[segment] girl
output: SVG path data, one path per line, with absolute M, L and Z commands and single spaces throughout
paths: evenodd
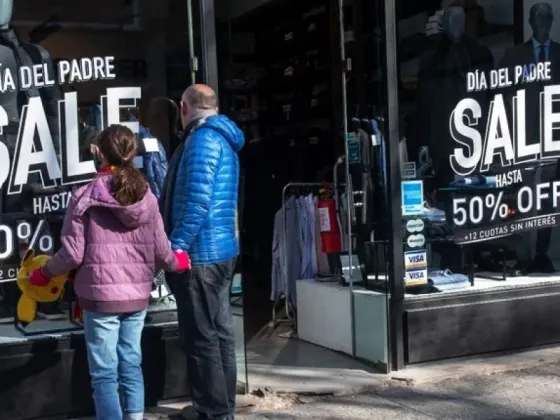
M 49 279 L 76 269 L 74 285 L 80 306 L 84 309 L 84 330 L 97 419 L 102 420 L 142 420 L 144 411 L 144 386 L 141 365 L 141 335 L 151 290 L 155 267 L 171 271 L 182 271 L 191 267 L 187 253 L 180 251 L 172 252 L 164 230 L 156 199 L 142 174 L 132 163 L 137 151 L 137 142 L 133 133 L 125 126 L 113 125 L 101 132 L 94 152 L 100 168 L 95 179 L 75 193 L 68 208 L 61 234 L 62 247 L 44 267 L 32 273 L 30 283 L 38 285 L 48 285 Z

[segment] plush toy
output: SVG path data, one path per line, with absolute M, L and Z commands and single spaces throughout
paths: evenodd
M 32 285 L 29 281 L 29 277 L 33 271 L 44 266 L 51 257 L 47 255 L 41 255 L 35 256 L 34 250 L 28 250 L 22 260 L 19 272 L 17 278 L 17 284 L 22 293 L 17 306 L 17 314 L 19 321 L 28 323 L 32 322 L 35 318 L 37 310 L 37 303 L 44 303 L 53 302 L 61 299 L 65 285 L 68 279 L 68 275 L 66 274 L 50 279 L 47 285 Z

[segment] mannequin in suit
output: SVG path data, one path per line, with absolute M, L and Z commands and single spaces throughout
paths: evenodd
M 500 64 L 500 68 L 508 68 L 511 75 L 515 66 L 535 64 L 542 62 L 551 62 L 551 80 L 527 83 L 505 89 L 503 93 L 508 106 L 512 109 L 512 101 L 518 89 L 526 89 L 526 122 L 527 144 L 540 143 L 540 94 L 546 85 L 560 84 L 560 44 L 551 40 L 550 33 L 554 19 L 552 6 L 547 3 L 537 3 L 530 8 L 529 21 L 532 31 L 532 37 L 521 45 L 515 46 L 507 50 Z M 528 271 L 550 273 L 555 271 L 551 261 L 547 254 L 550 243 L 552 230 L 547 228 L 537 231 L 536 253 L 533 263 L 529 266 Z M 540 182 L 547 182 L 560 177 L 560 167 L 559 163 L 542 169 Z M 543 211 L 552 213 L 552 202 L 547 202 Z
M 148 112 L 147 124 L 150 131 L 163 145 L 168 155 L 171 156 L 181 140 L 181 135 L 179 127 L 180 123 L 179 114 L 179 109 L 177 105 L 172 99 L 164 97 L 157 97 L 150 101 Z
M 524 43 L 508 49 L 500 63 L 499 68 L 508 68 L 510 74 L 514 74 L 514 68 L 519 65 L 526 66 L 543 62 L 551 62 L 551 80 L 533 82 L 507 88 L 503 91 L 507 103 L 511 107 L 511 102 L 518 89 L 526 89 L 526 107 L 527 139 L 529 144 L 539 142 L 540 130 L 539 121 L 540 117 L 539 104 L 539 96 L 545 85 L 556 84 L 560 82 L 560 44 L 550 39 L 550 32 L 554 17 L 551 5 L 547 3 L 539 3 L 532 6 L 530 10 L 529 23 L 533 31 L 531 38 Z
M 61 91 L 58 85 L 20 90 L 19 69 L 23 66 L 30 67 L 37 64 L 46 64 L 51 78 L 55 79 L 54 65 L 48 52 L 42 46 L 21 41 L 15 31 L 10 24 L 12 20 L 14 0 L 0 0 L 0 61 L 4 73 L 8 68 L 14 80 L 15 90 L 8 89 L 0 94 L 0 104 L 8 114 L 8 126 L 3 128 L 0 141 L 6 144 L 11 158 L 13 159 L 21 117 L 22 110 L 31 97 L 40 97 L 44 108 L 51 136 L 53 140 L 55 151 L 59 152 L 58 105 L 58 101 L 61 97 Z M 0 213 L 10 213 L 26 211 L 31 207 L 34 194 L 43 189 L 38 174 L 30 174 L 28 184 L 24 186 L 22 194 L 16 195 L 6 195 L 4 191 L 0 191 Z M 6 283 L 0 292 L 8 303 L 16 302 L 17 288 L 14 283 Z M 11 258 L 0 262 L 0 264 L 19 264 L 19 256 L 16 252 Z M 41 309 L 43 311 L 53 309 L 56 313 L 56 303 Z M 61 228 L 55 224 L 51 224 L 51 229 L 56 232 Z
M 442 25 L 445 36 L 439 40 L 436 48 L 424 54 L 421 58 L 418 78 L 419 82 L 416 111 L 416 122 L 414 131 L 418 137 L 416 144 L 429 146 L 439 186 L 447 186 L 453 179 L 453 174 L 449 162 L 449 158 L 455 145 L 449 129 L 449 119 L 458 102 L 465 98 L 472 98 L 478 101 L 485 110 L 489 101 L 488 92 L 467 92 L 467 73 L 476 70 L 487 73 L 493 68 L 493 58 L 489 49 L 476 43 L 466 35 L 466 16 L 463 7 L 452 6 L 444 9 Z
M 13 154 L 23 106 L 27 104 L 30 97 L 40 96 L 45 110 L 50 131 L 54 141 L 55 149 L 58 153 L 58 101 L 62 98 L 59 85 L 23 90 L 19 90 L 19 68 L 23 65 L 31 67 L 36 64 L 47 64 L 50 74 L 54 76 L 54 67 L 49 53 L 41 46 L 21 41 L 15 31 L 10 25 L 13 13 L 13 0 L 0 0 L 0 61 L 5 72 L 8 68 L 15 79 L 16 91 L 7 90 L 0 95 L 0 104 L 8 112 L 9 125 L 4 131 L 2 140 Z

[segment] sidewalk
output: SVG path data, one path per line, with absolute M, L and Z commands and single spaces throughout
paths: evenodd
M 300 395 L 265 392 L 262 398 L 243 398 L 244 403 L 252 403 L 251 407 L 242 407 L 235 419 L 242 420 L 384 420 L 388 419 L 409 420 L 430 420 L 507 419 L 560 419 L 560 400 L 558 396 L 560 385 L 560 348 L 545 348 L 513 354 L 500 355 L 443 362 L 410 368 L 408 374 L 383 375 L 385 379 L 359 393 L 331 395 Z M 150 418 L 175 418 L 184 404 L 167 405 L 170 416 Z M 295 383 L 303 383 L 301 377 L 295 377 Z M 308 351 L 307 345 L 300 348 Z
M 417 385 L 425 383 L 435 383 L 450 379 L 480 375 L 489 375 L 526 369 L 541 365 L 560 362 L 560 346 L 551 346 L 513 352 L 491 354 L 412 365 L 401 371 L 393 372 L 388 375 L 380 373 L 373 368 L 348 356 L 295 339 L 285 339 L 275 336 L 255 340 L 247 345 L 248 382 L 250 390 L 265 389 L 280 394 L 304 394 L 309 395 L 332 394 L 336 395 L 358 393 L 370 390 L 382 389 L 392 382 L 403 382 L 409 385 Z
M 336 419 L 367 420 L 396 418 L 405 420 L 414 419 L 529 418 L 558 419 L 560 415 L 558 392 L 560 388 L 560 347 L 549 347 L 511 353 L 480 356 L 416 365 L 388 375 L 377 373 L 369 367 L 346 356 L 298 340 L 270 337 L 265 341 L 251 343 L 247 348 L 250 391 L 255 395 L 239 396 L 239 420 L 312 419 L 323 420 Z M 181 410 L 190 403 L 189 402 L 163 403 L 147 412 L 146 419 L 179 419 Z M 537 412 L 539 417 L 522 417 Z M 505 413 L 514 414 L 518 417 L 501 416 Z

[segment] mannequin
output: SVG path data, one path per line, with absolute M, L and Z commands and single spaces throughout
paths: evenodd
M 13 0 L 0 0 L 0 59 L 3 71 L 9 68 L 17 88 L 19 84 L 19 66 L 32 66 L 36 64 L 47 64 L 50 74 L 54 76 L 54 67 L 49 53 L 41 46 L 20 41 L 17 34 L 10 25 L 13 13 Z M 8 147 L 9 151 L 13 154 L 23 106 L 27 104 L 29 98 L 40 96 L 45 110 L 49 127 L 57 153 L 59 148 L 58 135 L 58 102 L 61 98 L 61 91 L 58 85 L 48 87 L 34 88 L 23 91 L 19 89 L 15 91 L 7 90 L 0 95 L 0 105 L 4 107 L 8 114 L 9 124 L 0 138 Z
M 449 126 L 449 119 L 456 106 L 462 99 L 473 98 L 480 104 L 484 115 L 489 103 L 489 92 L 467 92 L 467 73 L 473 71 L 489 73 L 493 66 L 493 58 L 489 49 L 479 45 L 468 37 L 466 31 L 466 15 L 464 9 L 458 6 L 449 6 L 444 9 L 442 19 L 442 36 L 437 41 L 436 47 L 421 56 L 418 78 L 418 89 L 414 129 L 410 131 L 412 141 L 416 143 L 408 146 L 414 150 L 420 150 L 421 146 L 428 146 L 435 174 L 433 187 L 437 189 L 448 185 L 455 178 L 448 159 L 457 143 L 453 141 Z M 460 253 L 456 247 L 447 244 L 443 246 L 434 246 L 432 251 L 441 254 L 441 267 L 457 270 L 461 269 Z M 441 204 L 446 210 L 447 217 L 452 218 L 452 212 L 450 195 L 443 195 Z M 452 220 L 448 220 L 449 224 L 453 225 Z
M 449 118 L 458 102 L 463 99 L 469 97 L 475 99 L 480 103 L 484 110 L 487 106 L 489 97 L 487 92 L 466 92 L 467 73 L 471 71 L 488 72 L 493 68 L 493 58 L 489 49 L 474 42 L 466 34 L 466 18 L 464 8 L 455 6 L 444 8 L 442 23 L 444 35 L 435 49 L 424 54 L 421 58 L 419 73 L 419 82 L 416 112 L 416 146 L 412 149 L 418 149 L 422 146 L 429 146 L 437 178 L 440 186 L 448 185 L 454 178 L 449 163 L 449 158 L 455 145 L 451 137 L 449 126 Z
M 3 128 L 0 141 L 5 143 L 11 156 L 13 157 L 21 116 L 22 109 L 32 97 L 40 97 L 43 105 L 56 152 L 59 153 L 58 102 L 61 98 L 61 91 L 58 85 L 47 87 L 20 90 L 19 70 L 21 66 L 31 67 L 35 64 L 46 64 L 51 78 L 55 78 L 54 67 L 49 53 L 41 46 L 21 41 L 15 31 L 10 25 L 12 19 L 14 0 L 0 0 L 0 62 L 4 73 L 8 68 L 14 79 L 16 90 L 10 90 L 0 93 L 0 104 L 6 111 L 8 115 L 8 126 Z M 32 205 L 32 200 L 36 193 L 43 189 L 38 174 L 30 174 L 29 183 L 24 187 L 21 195 L 5 195 L 5 191 L 0 191 L 0 213 L 26 212 Z M 5 300 L 9 305 L 14 302 L 17 295 L 15 284 L 9 283 L 3 285 L 0 294 L 4 295 Z M 59 313 L 56 303 L 41 305 L 41 313 Z M 20 257 L 16 254 L 8 260 L 0 261 L 0 264 L 17 264 Z M 49 226 L 55 234 L 55 242 L 61 227 L 59 223 L 54 223 Z
M 545 85 L 560 83 L 560 44 L 551 40 L 550 33 L 554 17 L 551 5 L 547 3 L 538 3 L 531 7 L 528 21 L 532 30 L 532 37 L 524 43 L 508 49 L 500 63 L 499 68 L 509 68 L 509 74 L 513 74 L 515 66 L 536 64 L 540 62 L 551 61 L 551 72 L 552 80 L 526 83 L 521 86 L 513 86 L 503 91 L 507 103 L 511 107 L 513 97 L 519 88 L 526 89 L 526 113 L 527 139 L 529 144 L 539 141 L 540 134 L 539 95 Z
M 528 65 L 547 61 L 551 63 L 551 80 L 526 83 L 520 86 L 514 86 L 503 91 L 506 102 L 511 110 L 513 98 L 519 88 L 525 89 L 526 105 L 525 111 L 527 143 L 532 144 L 540 142 L 540 94 L 546 85 L 560 84 L 560 44 L 551 40 L 550 33 L 554 18 L 552 6 L 547 3 L 538 3 L 531 7 L 528 21 L 532 30 L 532 37 L 524 43 L 513 47 L 507 50 L 500 64 L 501 68 L 508 68 L 511 75 L 516 65 Z M 547 254 L 551 237 L 551 228 L 537 230 L 536 254 L 533 263 L 529 266 L 528 271 L 550 273 L 555 271 L 551 261 Z M 543 168 L 540 178 L 540 183 L 558 179 L 560 175 L 560 165 L 556 164 Z M 544 203 L 543 214 L 553 212 L 551 201 Z M 525 185 L 531 182 L 526 178 Z
M 179 127 L 180 123 L 179 118 L 179 109 L 176 103 L 169 98 L 163 97 L 159 97 L 151 100 L 149 105 L 148 114 L 148 127 L 151 132 L 163 145 L 169 156 L 171 156 L 173 152 L 180 142 L 181 138 Z

